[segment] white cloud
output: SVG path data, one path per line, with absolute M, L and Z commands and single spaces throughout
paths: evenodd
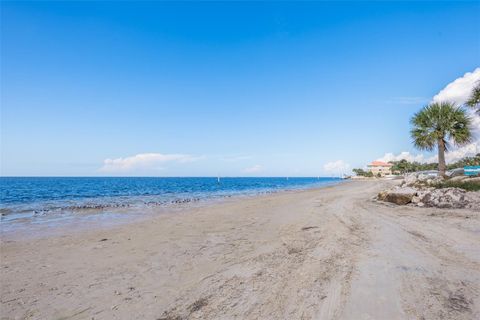
M 242 171 L 245 173 L 257 173 L 262 171 L 263 169 L 263 167 L 261 165 L 257 164 L 253 166 L 245 169 Z
M 194 161 L 203 157 L 194 157 L 190 155 L 180 154 L 171 154 L 149 153 L 144 153 L 128 157 L 113 159 L 104 159 L 104 165 L 98 170 L 102 172 L 114 173 L 119 172 L 124 173 L 142 169 L 163 169 L 162 165 L 173 162 L 185 163 Z
M 427 162 L 428 158 L 426 160 L 423 154 L 419 154 L 415 155 L 410 153 L 411 152 L 404 151 L 396 155 L 392 153 L 387 153 L 382 157 L 375 160 L 380 161 L 386 162 L 395 161 L 406 160 L 410 162 Z
M 480 68 L 476 68 L 473 72 L 469 72 L 465 73 L 462 77 L 458 78 L 449 84 L 436 95 L 433 98 L 432 102 L 437 102 L 444 101 L 453 102 L 460 105 L 464 104 L 469 97 L 475 84 L 480 81 Z
M 480 152 L 480 141 L 476 141 L 465 146 L 457 148 L 457 149 L 446 153 L 445 157 L 447 162 L 454 162 L 468 156 L 473 156 Z
M 465 157 L 470 157 L 480 153 L 480 141 L 476 141 L 461 147 L 454 149 L 453 149 L 445 154 L 445 159 L 447 163 L 450 163 L 455 162 Z M 437 162 L 438 156 L 436 155 L 430 158 L 426 159 L 429 160 L 426 162 Z
M 348 170 L 350 167 L 350 165 L 342 160 L 339 160 L 335 161 L 326 163 L 323 167 L 324 171 L 328 172 L 329 173 L 341 173 Z
M 475 111 L 470 111 L 470 115 L 472 119 L 472 128 L 476 139 L 479 139 L 480 137 L 480 116 L 479 114 L 474 112 Z

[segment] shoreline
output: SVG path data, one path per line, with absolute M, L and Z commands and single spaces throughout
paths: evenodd
M 8 240 L 20 240 L 24 237 L 30 239 L 42 237 L 48 237 L 50 232 L 53 235 L 62 235 L 67 227 L 70 232 L 81 232 L 90 228 L 100 229 L 113 227 L 127 224 L 140 222 L 160 216 L 175 214 L 185 214 L 197 209 L 203 209 L 220 204 L 271 196 L 284 193 L 297 193 L 316 190 L 320 190 L 349 182 L 341 180 L 323 185 L 296 189 L 285 189 L 229 195 L 216 197 L 208 197 L 195 201 L 172 203 L 151 206 L 147 204 L 123 207 L 107 207 L 99 209 L 91 208 L 84 208 L 75 210 L 75 213 L 63 213 L 55 212 L 37 217 L 19 218 L 14 220 L 0 221 L 1 238 Z
M 1 308 L 3 318 L 93 319 L 367 319 L 406 319 L 417 318 L 472 319 L 480 316 L 480 213 L 469 210 L 454 210 L 391 206 L 377 203 L 370 199 L 393 181 L 353 181 L 333 186 L 233 200 L 173 214 L 161 215 L 140 221 L 112 227 L 64 233 L 36 239 L 2 240 L 1 261 Z

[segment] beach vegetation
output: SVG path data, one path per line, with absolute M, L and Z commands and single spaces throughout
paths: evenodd
M 398 172 L 402 174 L 406 173 L 431 170 L 435 170 L 439 167 L 437 162 L 428 163 L 412 162 L 403 159 L 398 161 L 389 161 L 392 165 L 391 169 L 393 173 L 394 172 Z M 458 168 L 462 168 L 466 166 L 480 166 L 480 153 L 474 156 L 470 157 L 465 157 L 453 163 L 447 164 L 447 169 L 450 170 Z
M 436 170 L 439 164 L 435 163 L 426 163 L 414 162 L 410 162 L 404 159 L 403 159 L 399 161 L 389 161 L 392 165 L 391 169 L 393 173 L 394 172 L 399 172 L 402 174 L 412 172 L 422 171 L 429 170 Z
M 444 188 L 459 188 L 468 191 L 480 191 L 480 182 L 478 181 L 464 181 L 466 180 L 460 181 L 444 180 L 440 182 L 435 184 L 434 187 L 439 189 Z
M 421 150 L 433 151 L 436 147 L 438 154 L 438 170 L 440 175 L 445 177 L 447 168 L 445 158 L 445 152 L 448 152 L 450 145 L 461 146 L 471 142 L 472 138 L 471 123 L 471 119 L 467 114 L 465 109 L 449 102 L 438 102 L 427 105 L 423 108 L 412 117 L 411 122 L 413 127 L 411 130 L 411 136 L 415 147 Z
M 360 168 L 355 168 L 351 170 L 358 176 L 369 177 L 373 177 L 373 173 L 370 171 L 366 171 Z

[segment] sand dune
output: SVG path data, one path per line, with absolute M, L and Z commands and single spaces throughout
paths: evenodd
M 389 182 L 356 181 L 337 186 L 314 190 L 282 193 L 232 201 L 159 216 L 130 224 L 86 231 L 63 231 L 47 237 L 22 239 L 2 235 L 1 258 L 1 319 L 374 319 L 480 319 L 480 213 L 470 211 L 387 206 L 370 199 Z

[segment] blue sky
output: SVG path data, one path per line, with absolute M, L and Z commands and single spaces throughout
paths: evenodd
M 342 166 L 358 167 L 389 152 L 417 152 L 412 148 L 408 132 L 410 116 L 450 83 L 480 65 L 480 6 L 478 2 L 310 2 L 302 3 L 274 2 L 210 3 L 187 2 L 170 3 L 148 2 L 1 2 L 1 175 L 61 175 L 244 176 L 306 176 L 329 175 Z

